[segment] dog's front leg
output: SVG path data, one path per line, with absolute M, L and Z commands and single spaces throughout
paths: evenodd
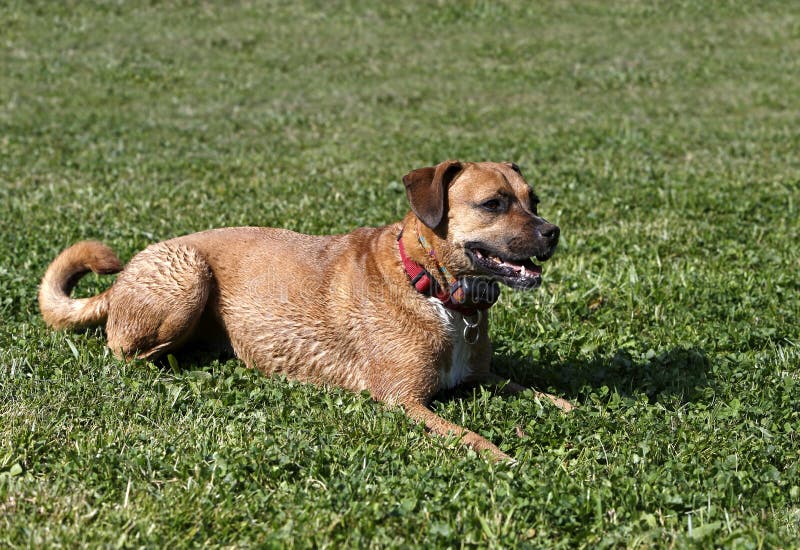
M 494 373 L 489 373 L 483 378 L 482 382 L 486 384 L 500 386 L 502 392 L 508 395 L 514 395 L 528 390 L 532 391 L 535 396 L 541 399 L 546 399 L 550 401 L 564 412 L 569 412 L 575 408 L 573 404 L 566 400 L 558 397 L 554 395 L 532 389 L 504 378 Z
M 443 419 L 426 407 L 423 403 L 413 401 L 404 403 L 403 407 L 409 417 L 418 422 L 422 422 L 431 433 L 441 436 L 456 436 L 460 438 L 460 442 L 467 445 L 480 453 L 486 451 L 491 459 L 497 462 L 504 461 L 515 463 L 513 459 L 488 440 L 476 433 Z

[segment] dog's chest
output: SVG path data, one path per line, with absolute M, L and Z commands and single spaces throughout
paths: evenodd
M 443 324 L 451 342 L 451 348 L 449 356 L 446 355 L 439 365 L 438 369 L 440 390 L 451 389 L 466 381 L 476 370 L 476 351 L 473 344 L 468 343 L 465 338 L 464 331 L 465 325 L 463 317 L 460 313 L 447 309 L 437 298 L 431 298 L 430 302 L 435 306 L 437 314 Z

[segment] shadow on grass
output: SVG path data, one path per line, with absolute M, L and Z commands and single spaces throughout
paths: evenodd
M 235 355 L 232 351 L 209 346 L 189 346 L 174 351 L 150 360 L 151 363 L 165 370 L 180 370 L 205 369 L 216 363 L 225 363 L 231 360 L 236 360 L 243 364 Z M 174 364 L 170 362 L 174 360 Z
M 493 362 L 493 370 L 502 376 L 540 390 L 554 392 L 568 400 L 605 387 L 623 396 L 632 397 L 644 394 L 652 404 L 661 400 L 673 402 L 677 399 L 681 404 L 697 400 L 709 384 L 708 373 L 711 367 L 710 361 L 703 350 L 679 347 L 662 353 L 649 355 L 635 359 L 627 352 L 620 350 L 611 357 L 570 358 L 565 360 L 543 358 L 535 362 L 524 356 L 511 354 L 495 355 Z
M 683 404 L 698 400 L 709 385 L 708 376 L 712 363 L 701 349 L 677 347 L 665 352 L 634 358 L 626 351 L 620 350 L 610 357 L 593 356 L 562 359 L 544 356 L 536 362 L 521 354 L 494 354 L 491 370 L 501 376 L 535 389 L 552 393 L 569 401 L 604 388 L 625 397 L 646 396 L 652 404 L 660 401 Z M 192 347 L 175 352 L 174 359 L 181 370 L 205 366 L 217 361 L 223 362 L 236 358 L 231 350 L 210 349 L 202 347 Z M 472 393 L 472 386 L 463 386 L 451 390 L 439 392 L 435 399 L 441 401 L 464 397 Z M 168 356 L 163 356 L 153 361 L 162 368 L 169 369 L 171 365 Z

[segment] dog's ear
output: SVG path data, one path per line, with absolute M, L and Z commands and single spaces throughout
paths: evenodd
M 459 161 L 449 160 L 432 167 L 427 167 L 414 170 L 403 177 L 403 181 L 411 208 L 415 214 L 427 227 L 434 229 L 440 224 L 444 211 L 447 190 L 454 177 L 461 171 L 462 165 Z
M 504 164 L 508 166 L 514 171 L 521 175 L 521 170 L 519 166 L 516 163 L 512 162 L 505 162 Z

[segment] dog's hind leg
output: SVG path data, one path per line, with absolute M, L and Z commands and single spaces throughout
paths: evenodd
M 469 446 L 479 453 L 486 451 L 493 461 L 497 462 L 504 461 L 513 463 L 517 462 L 488 440 L 476 433 L 445 420 L 427 408 L 424 404 L 417 402 L 407 402 L 402 405 L 408 416 L 418 422 L 422 422 L 430 432 L 442 436 L 454 436 L 460 438 L 460 442 Z
M 205 308 L 213 281 L 210 267 L 198 251 L 192 247 L 168 242 L 162 242 L 149 247 L 134 257 L 115 281 L 109 301 L 108 320 L 106 326 L 109 347 L 118 357 L 127 358 L 139 357 L 151 359 L 180 347 L 191 335 Z

